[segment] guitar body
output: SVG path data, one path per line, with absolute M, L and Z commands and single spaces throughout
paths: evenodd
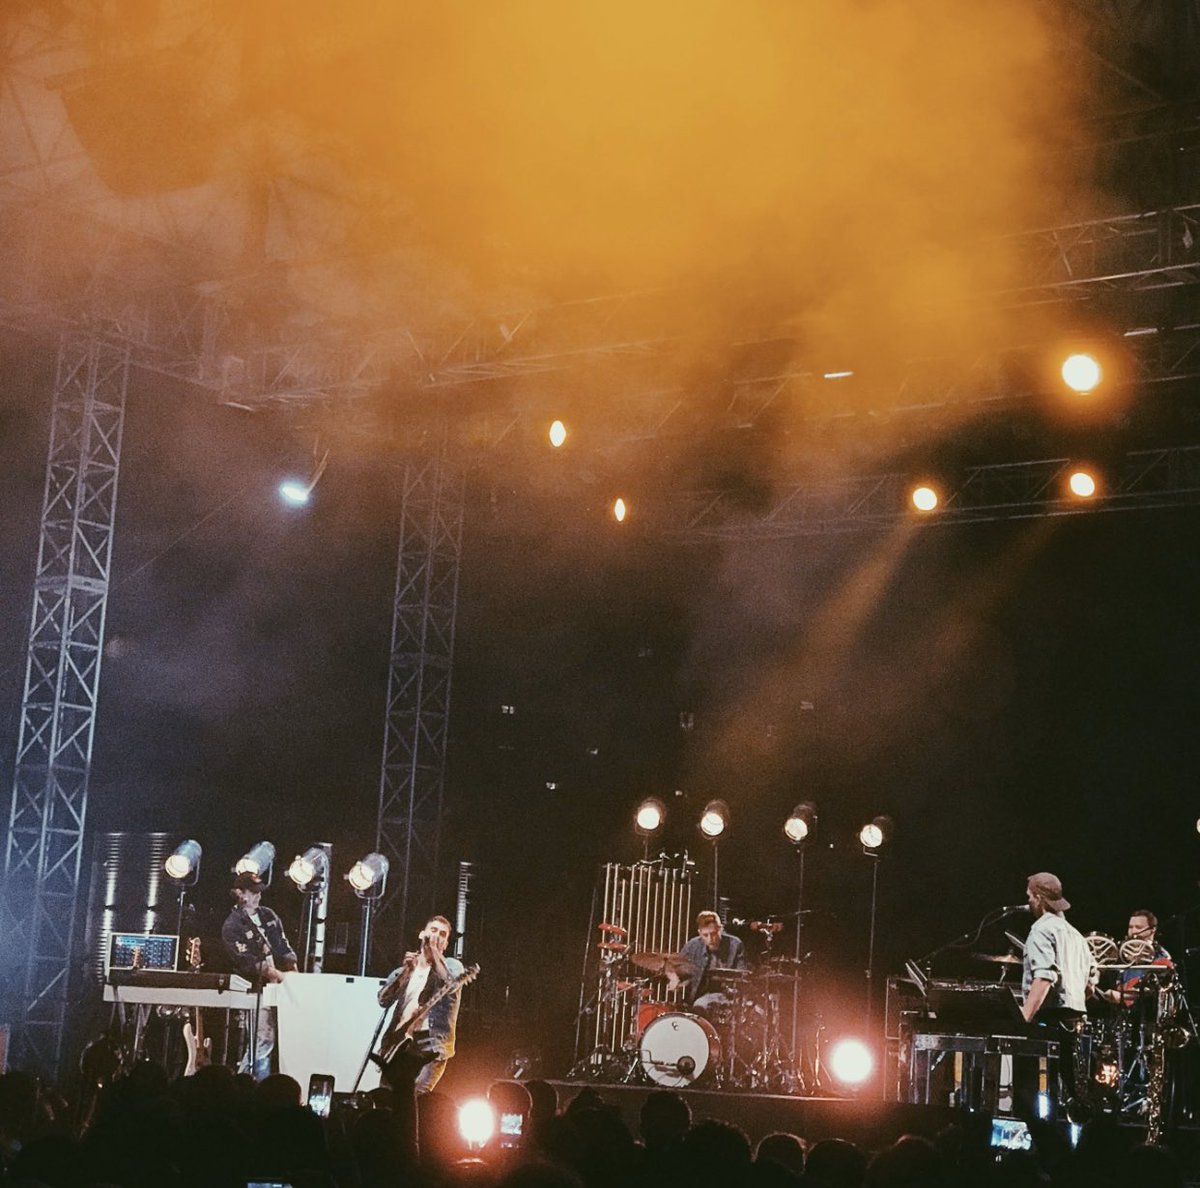
M 410 1076 L 422 1067 L 439 1057 L 436 1042 L 428 1033 L 419 1030 L 433 1008 L 446 996 L 457 991 L 474 980 L 480 972 L 479 964 L 474 964 L 457 977 L 452 978 L 439 988 L 404 1025 L 390 1027 L 383 1041 L 380 1052 L 371 1056 L 371 1060 L 381 1068 L 381 1075 L 391 1083 L 393 1076 L 405 1072 Z
M 204 1035 L 202 1008 L 197 1007 L 190 1012 L 188 1019 L 183 1028 L 183 1037 L 187 1053 L 187 1060 L 183 1075 L 191 1077 L 198 1069 L 211 1064 L 211 1038 Z M 200 951 L 200 938 L 194 937 L 188 943 L 187 959 L 191 972 L 196 972 L 201 968 Z

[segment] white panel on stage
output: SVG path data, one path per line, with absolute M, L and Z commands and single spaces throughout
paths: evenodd
M 266 987 L 263 997 L 264 1005 L 274 1005 L 278 1012 L 278 1055 L 280 1071 L 298 1080 L 306 1099 L 310 1074 L 332 1074 L 336 1093 L 350 1092 L 382 1014 L 376 998 L 384 979 L 333 974 L 289 973 L 282 982 Z M 362 1092 L 379 1086 L 379 1068 L 370 1062 L 358 1087 Z

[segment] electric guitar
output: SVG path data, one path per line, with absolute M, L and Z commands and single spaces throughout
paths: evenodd
M 409 1020 L 400 1026 L 389 1030 L 378 1054 L 373 1054 L 371 1059 L 381 1067 L 385 1074 L 401 1063 L 409 1062 L 419 1065 L 424 1065 L 437 1058 L 436 1052 L 430 1050 L 415 1039 L 415 1035 L 434 1007 L 447 996 L 458 991 L 477 978 L 480 972 L 480 965 L 473 964 L 460 975 L 451 978 L 423 1003 Z
M 211 1063 L 211 1037 L 204 1037 L 202 1008 L 196 1007 L 189 1015 L 183 1029 L 184 1042 L 187 1050 L 187 1062 L 183 1075 L 188 1076 L 193 1075 L 198 1069 Z M 194 974 L 201 969 L 200 937 L 189 939 L 186 957 L 190 971 Z

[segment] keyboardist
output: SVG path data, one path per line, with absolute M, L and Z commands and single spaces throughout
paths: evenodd
M 264 883 L 255 873 L 241 873 L 235 877 L 231 891 L 235 902 L 222 927 L 222 942 L 235 972 L 259 986 L 272 982 L 282 982 L 286 974 L 297 969 L 297 957 L 285 934 L 281 920 L 275 912 L 260 904 Z M 257 1080 L 270 1075 L 275 1044 L 275 1008 L 263 1008 L 258 1012 L 257 1039 L 252 1060 L 249 1054 L 249 1034 L 243 1048 L 239 1071 L 251 1071 Z

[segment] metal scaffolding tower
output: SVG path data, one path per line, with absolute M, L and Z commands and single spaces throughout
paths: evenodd
M 449 460 L 444 446 L 431 454 L 407 461 L 404 467 L 400 529 L 377 831 L 377 849 L 389 858 L 393 874 L 381 911 L 387 914 L 393 947 L 400 945 L 418 914 L 431 910 L 436 890 L 464 508 L 464 474 Z
M 59 1071 L 73 957 L 88 787 L 103 644 L 129 357 L 127 348 L 106 343 L 84 331 L 68 331 L 60 339 L 25 682 L 3 873 L 5 1002 L 17 1027 L 18 1066 L 53 1075 Z

